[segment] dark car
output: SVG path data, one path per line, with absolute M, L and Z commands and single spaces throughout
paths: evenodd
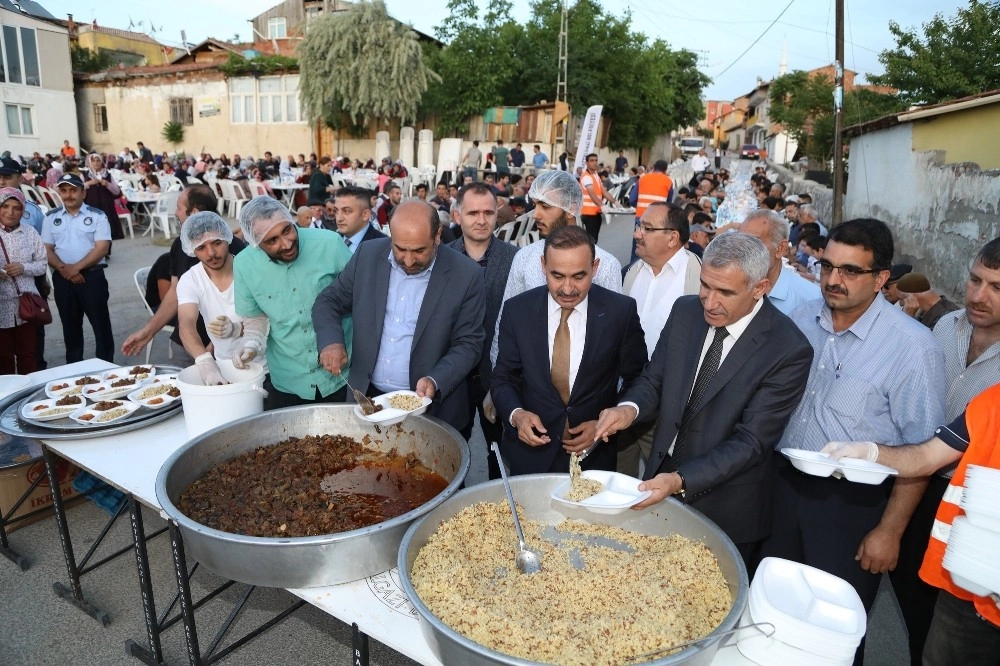
M 741 150 L 740 155 L 740 159 L 759 159 L 760 156 L 758 147 L 754 144 L 744 144 Z

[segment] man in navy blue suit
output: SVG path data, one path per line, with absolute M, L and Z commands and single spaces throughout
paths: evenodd
M 591 284 L 599 264 L 592 239 L 582 226 L 564 226 L 554 230 L 546 237 L 542 263 L 547 286 L 534 288 L 510 299 L 503 310 L 499 331 L 499 353 L 490 385 L 498 417 L 505 423 L 501 449 L 512 474 L 567 472 L 570 452 L 580 453 L 594 444 L 599 411 L 618 403 L 620 377 L 625 389 L 639 375 L 646 360 L 646 346 L 634 299 Z M 583 463 L 584 468 L 615 470 L 617 449 L 613 442 L 599 444 Z

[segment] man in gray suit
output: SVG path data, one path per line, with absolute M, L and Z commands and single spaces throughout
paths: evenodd
M 769 251 L 761 241 L 745 233 L 735 232 L 716 237 L 704 252 L 699 295 L 678 298 L 643 373 L 622 396 L 617 407 L 602 411 L 595 433 L 602 440 L 637 421 L 658 420 L 641 490 L 653 490 L 652 496 L 635 508 L 642 508 L 673 496 L 693 506 L 719 525 L 735 543 L 751 572 L 761 543 L 771 527 L 770 476 L 772 452 L 805 389 L 813 353 L 811 345 L 797 327 L 765 298 L 768 287 Z
M 322 366 L 335 375 L 349 365 L 353 387 L 372 396 L 405 388 L 434 399 L 428 413 L 461 430 L 468 421 L 467 375 L 480 363 L 483 346 L 484 287 L 481 267 L 447 246 L 440 247 L 441 224 L 435 207 L 416 199 L 396 206 L 390 221 L 391 238 L 362 242 L 338 279 L 319 294 L 311 310 Z M 340 318 L 352 314 L 355 334 L 350 358 L 346 347 Z

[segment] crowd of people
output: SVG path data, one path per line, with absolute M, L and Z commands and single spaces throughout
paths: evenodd
M 640 478 L 651 495 L 637 509 L 672 497 L 703 512 L 731 537 L 751 574 L 764 556 L 782 557 L 818 567 L 849 581 L 870 611 L 883 573 L 890 573 L 908 627 L 912 663 L 967 664 L 1000 653 L 1000 614 L 995 603 L 956 587 L 942 565 L 942 551 L 966 462 L 998 466 L 996 389 L 1000 377 L 1000 239 L 985 243 L 970 266 L 963 308 L 934 291 L 927 277 L 894 260 L 893 230 L 877 219 L 854 219 L 827 229 L 806 194 L 790 195 L 759 166 L 754 173 L 704 170 L 676 188 L 665 161 L 638 168 L 625 193 L 636 208 L 633 257 L 625 266 L 597 244 L 599 227 L 586 223 L 608 198 L 608 177 L 628 164 L 604 170 L 594 155 L 579 176 L 557 168 L 527 174 L 463 172 L 405 199 L 390 173 L 377 194 L 362 187 L 335 187 L 329 174 L 345 160 L 321 157 L 309 179 L 308 221 L 268 195 L 245 202 L 236 232 L 217 213 L 216 192 L 198 180 L 183 189 L 176 204 L 181 233 L 163 262 L 156 314 L 121 345 L 125 355 L 136 355 L 164 325 L 177 320 L 176 337 L 208 385 L 226 382 L 218 361 L 261 362 L 267 370 L 265 409 L 348 400 L 347 383 L 370 396 L 405 388 L 432 399 L 429 411 L 470 439 L 477 414 L 486 442 L 498 441 L 511 474 L 567 472 L 571 454 L 587 452 L 582 468 L 617 470 Z M 84 203 L 92 188 L 109 187 L 96 159 L 86 178 L 63 172 L 56 184 L 65 206 L 42 216 L 39 229 L 13 181 L 18 164 L 0 166 L 0 237 L 10 255 L 0 281 L 3 362 L 20 373 L 37 367 L 36 327 L 23 328 L 10 306 L 16 289 L 32 290 L 49 265 L 70 363 L 83 357 L 82 317 L 93 325 L 100 359 L 113 356 L 104 269 L 114 233 L 98 203 Z M 803 475 L 778 453 L 785 447 L 881 460 L 899 469 L 901 478 L 874 485 Z M 532 224 L 540 239 L 519 248 L 499 239 L 494 232 L 506 220 Z M 220 160 L 178 165 L 196 177 Z M 290 159 L 250 167 L 280 174 Z M 495 165 L 514 164 L 510 150 Z

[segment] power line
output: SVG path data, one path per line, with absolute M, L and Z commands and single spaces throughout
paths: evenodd
M 781 12 L 751 45 L 743 52 L 729 65 L 715 76 L 720 77 L 742 59 L 767 33 L 796 0 L 791 0 Z

